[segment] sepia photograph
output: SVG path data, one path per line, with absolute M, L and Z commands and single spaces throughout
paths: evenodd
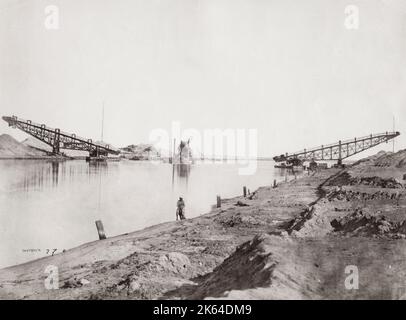
M 239 316 L 253 316 L 256 300 L 406 300 L 406 1 L 399 0 L 0 0 L 0 300 L 149 300 L 148 314 L 158 317 Z

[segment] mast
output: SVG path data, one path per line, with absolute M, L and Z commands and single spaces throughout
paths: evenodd
M 175 160 L 175 158 L 176 152 L 175 154 L 176 150 L 175 152 L 176 144 L 176 138 L 174 138 L 173 147 L 172 162 L 173 164 Z
M 102 111 L 102 120 L 101 135 L 101 142 L 103 142 L 104 124 L 104 102 L 103 100 Z

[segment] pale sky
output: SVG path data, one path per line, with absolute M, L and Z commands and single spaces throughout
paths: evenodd
M 0 0 L 0 115 L 15 115 L 96 140 L 100 138 L 102 105 L 105 100 L 104 140 L 118 147 L 134 143 L 148 142 L 150 131 L 157 128 L 170 129 L 172 121 L 180 121 L 183 129 L 230 129 L 253 128 L 258 130 L 259 156 L 270 156 L 329 143 L 348 138 L 392 130 L 393 115 L 396 120 L 396 129 L 403 133 L 397 140 L 397 148 L 406 148 L 406 63 L 406 1 L 372 0 L 365 1 L 315 0 L 302 1 L 270 0 L 136 0 Z M 59 30 L 45 29 L 45 9 L 49 4 L 59 7 Z M 359 7 L 359 29 L 345 29 L 345 7 L 350 4 Z M 21 140 L 28 136 L 0 121 L 0 133 L 8 133 Z M 391 150 L 391 143 L 373 150 Z

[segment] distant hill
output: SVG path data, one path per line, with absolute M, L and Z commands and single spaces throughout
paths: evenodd
M 47 152 L 42 150 L 37 149 L 19 142 L 8 134 L 2 134 L 0 137 L 0 158 L 13 158 L 20 157 L 25 158 L 47 156 Z
M 122 156 L 129 159 L 138 160 L 148 160 L 160 158 L 160 154 L 156 148 L 153 145 L 149 144 L 142 144 L 134 145 L 134 144 L 120 149 L 121 153 Z

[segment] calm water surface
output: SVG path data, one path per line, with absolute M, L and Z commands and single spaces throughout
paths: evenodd
M 147 162 L 127 161 L 89 164 L 84 161 L 74 161 L 56 162 L 29 160 L 0 160 L 0 268 L 45 256 L 55 249 L 57 253 L 84 243 L 98 239 L 95 220 L 102 220 L 107 236 L 113 236 L 129 232 L 159 223 L 175 219 L 176 202 L 179 196 L 184 197 L 186 204 L 186 217 L 190 218 L 208 212 L 215 203 L 217 194 L 224 198 L 240 195 L 244 185 L 252 191 L 260 186 L 272 184 L 273 179 L 282 180 L 285 173 L 273 167 L 275 162 L 259 161 L 256 173 L 247 177 L 238 174 L 239 165 L 222 163 L 202 163 L 184 167 Z

